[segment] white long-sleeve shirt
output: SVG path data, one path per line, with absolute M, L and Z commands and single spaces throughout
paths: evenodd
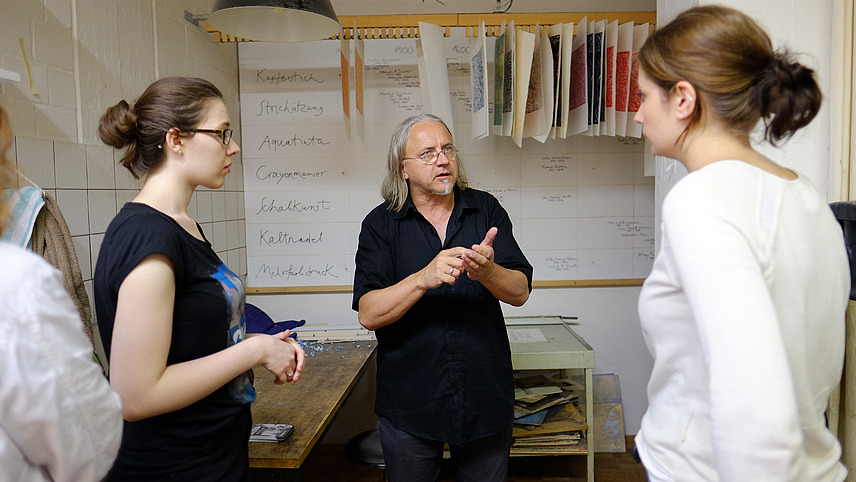
M 120 398 L 111 388 L 92 357 L 92 346 L 85 334 L 78 313 L 64 289 L 60 272 L 37 255 L 6 243 L 0 243 L 0 332 L 3 340 L 0 352 L 0 481 L 98 481 L 104 477 L 115 459 L 121 441 L 122 421 Z
M 648 387 L 649 406 L 635 440 L 651 481 L 842 481 L 846 474 L 838 441 L 825 426 L 824 412 L 831 391 L 840 381 L 844 355 L 845 313 L 850 285 L 848 263 L 842 233 L 830 209 L 807 179 L 785 180 L 740 161 L 718 161 L 686 176 L 668 194 L 663 204 L 661 249 L 640 294 L 639 311 L 644 337 L 655 361 Z

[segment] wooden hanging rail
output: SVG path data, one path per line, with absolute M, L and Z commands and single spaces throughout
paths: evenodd
M 502 24 L 514 21 L 515 27 L 520 27 L 529 32 L 537 25 L 551 25 L 570 22 L 579 23 L 586 15 L 589 21 L 607 20 L 622 23 L 632 21 L 638 24 L 648 23 L 653 27 L 656 22 L 656 12 L 650 12 L 577 12 L 502 14 L 454 14 L 338 16 L 340 23 L 343 27 L 342 36 L 347 39 L 353 39 L 357 34 L 360 38 L 374 39 L 419 38 L 418 25 L 420 21 L 444 27 L 448 36 L 452 27 L 465 27 L 467 37 L 472 36 L 481 22 L 485 22 L 487 36 L 497 36 Z M 206 31 L 215 35 L 215 42 L 224 43 L 252 41 L 245 39 L 227 35 L 211 27 L 206 20 Z M 339 39 L 340 35 L 330 38 Z

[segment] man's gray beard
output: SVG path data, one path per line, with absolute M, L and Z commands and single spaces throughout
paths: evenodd
M 440 195 L 447 195 L 451 193 L 453 188 L 453 187 L 450 182 L 449 179 L 443 179 L 442 181 L 445 187 L 443 191 L 435 191 L 435 193 L 433 194 Z

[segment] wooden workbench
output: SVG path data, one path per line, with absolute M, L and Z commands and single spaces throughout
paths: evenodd
M 305 367 L 296 385 L 275 385 L 273 375 L 262 367 L 254 368 L 257 399 L 252 405 L 253 423 L 289 423 L 295 426 L 294 432 L 282 443 L 255 442 L 249 443 L 250 468 L 289 469 L 289 479 L 298 479 L 300 466 L 321 438 L 374 356 L 377 344 L 375 340 L 350 342 L 308 342 Z

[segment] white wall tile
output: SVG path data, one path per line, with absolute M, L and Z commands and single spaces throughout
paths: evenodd
M 116 190 L 116 208 L 118 213 L 126 203 L 133 201 L 136 196 L 138 195 L 138 191 L 134 190 Z
M 199 190 L 195 191 L 197 215 L 196 219 L 200 224 L 205 223 L 209 223 L 213 221 L 213 217 L 212 192 L 207 190 Z
M 77 118 L 74 110 L 68 109 L 63 109 L 46 104 L 35 104 L 35 136 L 43 139 L 62 140 L 71 141 L 77 139 Z
M 238 250 L 230 250 L 226 252 L 226 257 L 224 261 L 228 268 L 240 277 L 241 275 L 238 271 L 240 264 L 240 254 Z
M 131 172 L 126 168 L 120 162 L 125 153 L 125 150 L 111 149 L 113 155 L 113 159 L 112 163 L 115 175 L 116 189 L 130 189 L 139 190 L 142 186 L 142 181 L 134 178 Z
M 224 251 L 228 249 L 226 222 L 216 222 L 212 224 L 213 237 L 210 239 L 212 243 L 214 250 L 219 253 Z
M 46 139 L 38 139 L 26 137 L 18 137 L 16 143 L 16 151 L 19 170 L 35 184 L 44 189 L 51 189 L 56 187 L 54 159 L 53 142 Z M 26 181 L 22 180 L 22 185 L 27 185 Z
M 90 243 L 90 250 L 92 262 L 93 272 L 94 273 L 97 263 L 98 257 L 102 243 L 104 238 L 104 234 L 94 234 L 89 237 Z
M 235 272 L 240 276 L 246 278 L 247 274 L 247 259 L 246 248 L 242 248 L 238 250 L 239 252 L 239 271 Z
M 67 71 L 71 71 L 74 67 L 73 58 L 73 40 L 70 28 L 63 28 L 58 26 L 58 24 L 48 24 L 40 21 L 33 23 L 33 34 L 35 40 L 33 44 L 33 60 L 39 62 Z
M 225 221 L 226 227 L 227 242 L 226 246 L 228 250 L 233 250 L 245 245 L 245 239 L 241 237 L 241 231 L 240 226 L 244 222 L 237 220 Z
M 56 193 L 55 197 L 72 236 L 84 236 L 90 234 L 88 194 L 86 190 L 72 190 L 58 189 Z
M 187 207 L 187 212 L 189 217 L 190 217 L 198 222 L 197 209 L 197 192 L 199 191 L 194 191 L 194 192 Z
M 89 238 L 88 234 L 83 236 L 73 236 L 72 240 L 78 260 L 83 280 L 92 280 L 92 268 L 90 248 Z
M 89 212 L 91 231 L 93 233 L 105 233 L 110 222 L 115 216 L 117 212 L 116 207 L 116 191 L 110 190 L 89 190 Z
M 115 189 L 116 185 L 115 181 L 113 159 L 113 149 L 106 146 L 86 145 L 88 185 L 90 189 Z
M 48 70 L 48 83 L 50 104 L 55 107 L 66 110 L 76 110 L 76 97 L 75 82 L 73 74 L 67 71 L 61 71 L 52 68 Z
M 241 193 L 235 192 L 225 192 L 225 220 L 235 220 L 239 219 L 238 213 L 239 203 L 238 199 L 241 195 Z
M 72 25 L 71 3 L 67 0 L 45 0 L 44 4 L 46 11 L 46 19 L 48 24 L 53 25 L 57 25 L 63 28 L 71 29 Z
M 220 190 L 212 191 L 212 211 L 213 221 L 215 222 L 226 221 L 226 195 L 225 191 Z
M 64 189 L 87 189 L 87 168 L 85 146 L 75 143 L 58 141 L 54 143 L 54 151 L 56 174 L 56 180 L 57 188 Z

